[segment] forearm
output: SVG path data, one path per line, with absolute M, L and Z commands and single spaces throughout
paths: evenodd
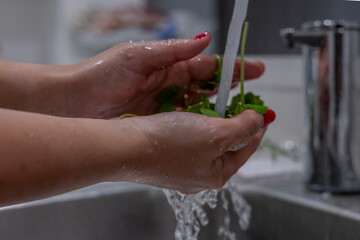
M 131 174 L 136 167 L 136 159 L 142 158 L 140 149 L 145 148 L 142 134 L 130 126 L 126 122 L 99 120 L 62 118 L 0 109 L 0 191 L 0 205 L 4 205 L 36 199 L 61 193 L 103 181 L 120 180 L 132 180 Z
M 56 115 L 60 115 L 65 116 L 66 108 L 66 95 L 68 91 L 67 86 L 71 78 L 71 66 L 55 66 L 32 64 L 14 62 L 0 61 L 0 108 L 19 110 Z

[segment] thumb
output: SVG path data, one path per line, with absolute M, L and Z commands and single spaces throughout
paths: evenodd
M 136 65 L 141 67 L 138 71 L 144 74 L 148 74 L 155 70 L 170 66 L 178 62 L 190 59 L 196 56 L 202 52 L 210 43 L 211 39 L 210 33 L 204 31 L 203 33 L 191 39 L 175 39 L 159 41 L 146 42 L 142 42 L 132 43 L 131 48 L 127 48 L 127 50 L 132 51 Z
M 249 143 L 252 139 L 264 126 L 264 119 L 262 115 L 257 113 L 252 110 L 247 110 L 235 117 L 230 119 L 226 119 L 226 125 L 222 128 L 224 143 L 223 153 L 230 151 L 235 151 L 240 149 Z

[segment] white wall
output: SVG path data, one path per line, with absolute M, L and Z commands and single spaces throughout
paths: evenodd
M 304 85 L 302 75 L 302 59 L 301 55 L 270 55 L 258 56 L 255 55 L 246 57 L 249 60 L 261 60 L 265 62 L 266 70 L 263 76 L 257 80 L 249 81 L 245 82 L 245 91 L 251 91 L 256 95 L 260 95 L 265 102 L 265 104 L 274 110 L 277 115 L 275 122 L 270 125 L 266 134 L 267 137 L 273 140 L 281 145 L 286 140 L 291 140 L 298 144 L 302 143 L 303 138 L 304 116 Z M 231 91 L 231 97 L 239 93 L 240 89 L 235 89 Z
M 49 59 L 49 50 L 51 46 L 51 39 L 54 34 L 55 30 L 54 26 L 55 24 L 56 7 L 56 1 L 40 0 L 1 0 L 0 15 L 0 42 L 2 47 L 0 51 L 0 59 L 38 63 L 46 63 Z

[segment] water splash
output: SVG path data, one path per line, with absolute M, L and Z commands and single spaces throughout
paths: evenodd
M 229 202 L 226 197 L 225 191 L 222 191 L 221 193 L 221 197 L 223 204 L 222 206 L 225 211 L 224 221 L 224 225 L 219 227 L 218 231 L 218 235 L 224 237 L 224 240 L 236 240 L 236 234 L 231 231 L 230 228 L 231 219 L 230 215 L 229 206 Z
M 233 208 L 238 218 L 238 224 L 242 230 L 246 230 L 249 228 L 251 216 L 251 207 L 243 197 L 241 194 L 241 190 L 240 189 L 239 184 L 236 183 L 236 181 L 229 181 L 225 187 L 229 191 L 231 198 L 233 206 Z
M 235 146 L 230 149 L 230 151 L 234 152 L 238 151 L 242 149 L 248 145 L 250 141 L 248 140 Z
M 186 195 L 181 193 L 177 191 L 169 190 L 163 190 L 166 196 L 175 213 L 177 224 L 175 232 L 175 240 L 196 240 L 198 235 L 200 231 L 200 226 L 206 226 L 209 221 L 206 213 L 204 209 L 206 205 L 213 209 L 217 204 L 217 190 L 210 190 L 204 191 L 196 195 Z
M 205 210 L 206 205 L 212 209 L 216 208 L 218 201 L 218 192 L 215 190 L 207 190 L 195 195 L 186 195 L 176 191 L 170 190 L 163 190 L 168 200 L 174 211 L 177 222 L 175 233 L 175 240 L 197 240 L 198 235 L 200 232 L 201 226 L 205 226 L 209 223 L 209 219 Z M 222 202 L 222 206 L 225 211 L 224 224 L 218 228 L 218 235 L 225 240 L 236 240 L 236 234 L 230 230 L 230 225 L 231 221 L 229 205 L 229 201 L 226 196 L 226 192 L 229 193 L 233 208 L 238 218 L 238 224 L 241 229 L 245 230 L 249 227 L 251 214 L 251 208 L 245 199 L 241 196 L 241 192 L 235 181 L 230 180 L 225 186 L 224 189 L 220 193 Z

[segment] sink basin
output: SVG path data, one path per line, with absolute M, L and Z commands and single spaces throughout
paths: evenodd
M 65 240 L 121 239 L 132 240 L 165 240 L 174 239 L 175 220 L 173 212 L 161 190 L 143 186 L 127 184 L 104 183 L 55 197 L 30 203 L 0 208 L 0 239 L 5 240 L 43 240 Z M 301 240 L 332 240 L 357 239 L 360 234 L 360 196 L 355 195 L 345 196 L 334 196 L 306 191 L 299 176 L 276 176 L 245 181 L 241 179 L 234 179 L 241 188 L 242 193 L 252 208 L 252 217 L 248 231 L 242 231 L 237 225 L 237 219 L 232 212 L 232 230 L 237 233 L 237 239 L 248 240 Z M 199 240 L 213 240 L 222 239 L 217 236 L 217 230 L 224 220 L 224 213 L 220 202 L 215 210 L 208 209 L 210 224 L 201 230 Z

